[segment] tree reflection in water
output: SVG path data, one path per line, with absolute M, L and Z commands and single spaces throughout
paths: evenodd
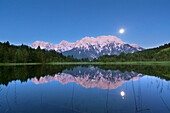
M 5 109 L 0 111 L 5 112 L 11 113 L 16 111 L 15 108 L 19 107 L 19 103 L 21 106 L 21 98 L 22 98 L 24 102 L 30 101 L 30 104 L 36 105 L 36 96 L 39 96 L 38 103 L 39 111 L 44 112 L 44 106 L 50 107 L 54 106 L 58 109 L 73 112 L 71 113 L 84 112 L 90 110 L 98 111 L 94 107 L 101 105 L 103 106 L 97 109 L 101 109 L 97 112 L 104 112 L 109 113 L 113 111 L 121 112 L 122 108 L 127 102 L 126 109 L 130 108 L 134 110 L 134 112 L 142 112 L 146 111 L 151 112 L 155 112 L 157 108 L 152 106 L 154 104 L 159 104 L 165 112 L 169 111 L 169 101 L 166 99 L 169 98 L 166 94 L 170 91 L 170 82 L 167 82 L 169 79 L 170 67 L 166 66 L 120 66 L 122 65 L 114 66 L 91 66 L 87 65 L 79 66 L 61 65 L 57 66 L 43 65 L 40 66 L 12 66 L 0 67 L 0 97 L 4 98 L 0 102 L 0 107 Z M 69 102 L 66 101 L 64 96 L 68 96 L 70 98 Z M 55 89 L 62 91 L 62 94 L 57 94 L 60 92 L 54 92 Z M 96 102 L 95 106 L 87 101 Z M 94 94 L 97 99 L 95 99 L 92 101 L 87 99 L 93 99 Z M 150 98 L 154 99 L 155 103 L 151 102 Z M 135 105 L 133 106 L 127 105 L 130 103 Z M 30 96 L 25 91 L 33 91 L 29 92 Z M 56 98 L 58 99 L 53 102 L 53 95 L 55 100 Z M 29 85 L 33 86 L 29 90 Z M 83 101 L 82 105 L 80 105 L 80 101 Z M 23 105 L 21 109 L 26 109 Z M 84 92 L 86 95 L 81 96 Z M 57 88 L 55 85 L 61 86 Z M 146 97 L 150 97 L 148 101 Z M 64 104 L 67 102 L 68 106 Z M 66 86 L 69 86 L 68 90 Z M 117 106 L 114 109 L 113 106 Z M 25 87 L 22 89 L 23 85 Z M 162 79 L 157 78 L 161 77 Z M 49 91 L 49 93 L 45 92 Z M 27 95 L 27 97 L 23 96 Z M 144 76 L 149 75 L 151 76 Z M 152 90 L 152 92 L 149 91 Z M 31 98 L 34 97 L 34 99 Z

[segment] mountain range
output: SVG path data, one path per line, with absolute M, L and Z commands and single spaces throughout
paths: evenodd
M 36 49 L 39 45 L 41 49 L 51 50 L 55 50 L 55 51 L 63 53 L 63 55 L 68 56 L 68 55 L 72 56 L 72 54 L 74 58 L 79 58 L 77 59 L 83 58 L 87 58 L 92 59 L 100 57 L 98 56 L 107 55 L 118 55 L 122 52 L 127 53 L 132 53 L 143 50 L 143 48 L 135 44 L 128 44 L 124 42 L 120 39 L 115 36 L 107 35 L 109 36 L 99 36 L 96 38 L 92 37 L 88 37 L 82 38 L 82 39 L 75 42 L 76 43 L 71 43 L 64 40 L 59 44 L 57 44 L 55 45 L 47 42 L 39 41 L 34 42 L 31 46 L 31 47 Z

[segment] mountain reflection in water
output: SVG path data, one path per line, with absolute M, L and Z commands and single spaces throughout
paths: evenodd
M 42 77 L 39 78 L 39 80 L 35 77 L 36 78 L 31 78 L 31 81 L 35 83 L 36 84 L 40 84 L 49 82 L 54 80 L 56 81 L 60 81 L 60 83 L 65 84 L 69 83 L 70 82 L 74 82 L 81 85 L 82 86 L 86 88 L 92 88 L 96 87 L 102 89 L 115 89 L 120 86 L 124 83 L 129 80 L 136 80 L 143 76 L 142 74 L 139 74 L 132 71 L 133 72 L 124 72 L 124 73 L 118 70 L 113 71 L 111 70 L 103 70 L 96 67 L 89 67 L 85 68 L 79 67 L 77 67 L 72 70 L 66 71 L 61 72 L 63 73 L 56 74 L 53 76 L 49 76 L 49 75 Z
M 170 76 L 170 66 L 142 66 L 114 65 L 99 65 L 95 66 L 83 65 L 79 66 L 71 65 L 61 65 L 57 66 L 45 65 L 39 65 L 35 66 L 0 66 L 0 113 L 170 113 Z

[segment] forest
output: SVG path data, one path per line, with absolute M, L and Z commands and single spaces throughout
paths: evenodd
M 27 80 L 35 77 L 38 79 L 41 77 L 48 76 L 46 75 L 55 76 L 55 74 L 61 73 L 65 70 L 72 70 L 78 66 L 78 67 L 87 68 L 90 66 L 88 65 L 59 65 L 55 66 L 49 65 L 30 65 L 26 66 L 0 66 L 0 84 L 8 85 L 8 83 L 14 80 L 19 80 L 22 82 L 28 81 Z M 169 77 L 170 71 L 169 72 L 170 68 L 169 66 L 143 66 L 137 65 L 139 66 L 129 65 L 111 65 L 113 66 L 107 65 L 97 65 L 99 66 L 94 66 L 95 68 L 99 68 L 103 70 L 118 70 L 122 72 L 123 73 L 128 72 L 132 72 L 141 73 L 147 75 L 160 77 L 167 80 L 170 80 L 170 75 Z
M 36 49 L 34 49 L 26 45 L 23 45 L 23 44 L 20 46 L 10 45 L 10 44 L 8 41 L 3 43 L 0 42 L 0 63 L 38 63 L 55 62 L 76 62 L 87 61 L 89 60 L 85 58 L 83 59 L 76 59 L 72 57 L 74 56 L 65 56 L 61 54 L 63 53 L 59 53 L 54 50 L 49 50 L 49 51 L 44 49 L 40 49 L 40 47 L 39 47 Z
M 117 62 L 121 61 L 119 62 L 134 61 L 170 61 L 170 43 L 166 44 L 162 45 L 164 46 L 155 47 L 157 48 L 146 49 L 142 51 L 140 51 L 133 53 L 128 53 L 126 54 L 122 52 L 120 55 L 107 55 L 101 56 L 97 59 L 94 59 L 93 62 Z
M 20 46 L 10 45 L 10 43 L 8 41 L 3 43 L 0 42 L 0 63 L 39 63 L 58 62 L 118 62 L 137 61 L 170 61 L 170 43 L 154 48 L 150 49 L 146 49 L 142 51 L 140 51 L 133 53 L 128 53 L 126 54 L 122 52 L 120 55 L 108 55 L 100 56 L 100 57 L 96 59 L 96 58 L 90 61 L 88 58 L 78 59 L 77 59 L 72 56 L 65 56 L 61 53 L 59 53 L 54 50 L 48 50 L 42 49 L 39 47 L 36 49 L 34 49 L 26 45 L 23 45 L 23 44 Z

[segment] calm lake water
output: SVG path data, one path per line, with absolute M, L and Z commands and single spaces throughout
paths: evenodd
M 60 66 L 3 66 L 0 67 L 0 113 L 170 113 L 170 77 L 165 77 L 170 75 L 170 67 L 166 66 L 111 66 L 113 65 L 105 66 L 89 66 L 85 65 L 79 66 L 80 65 L 68 66 L 64 65 Z

